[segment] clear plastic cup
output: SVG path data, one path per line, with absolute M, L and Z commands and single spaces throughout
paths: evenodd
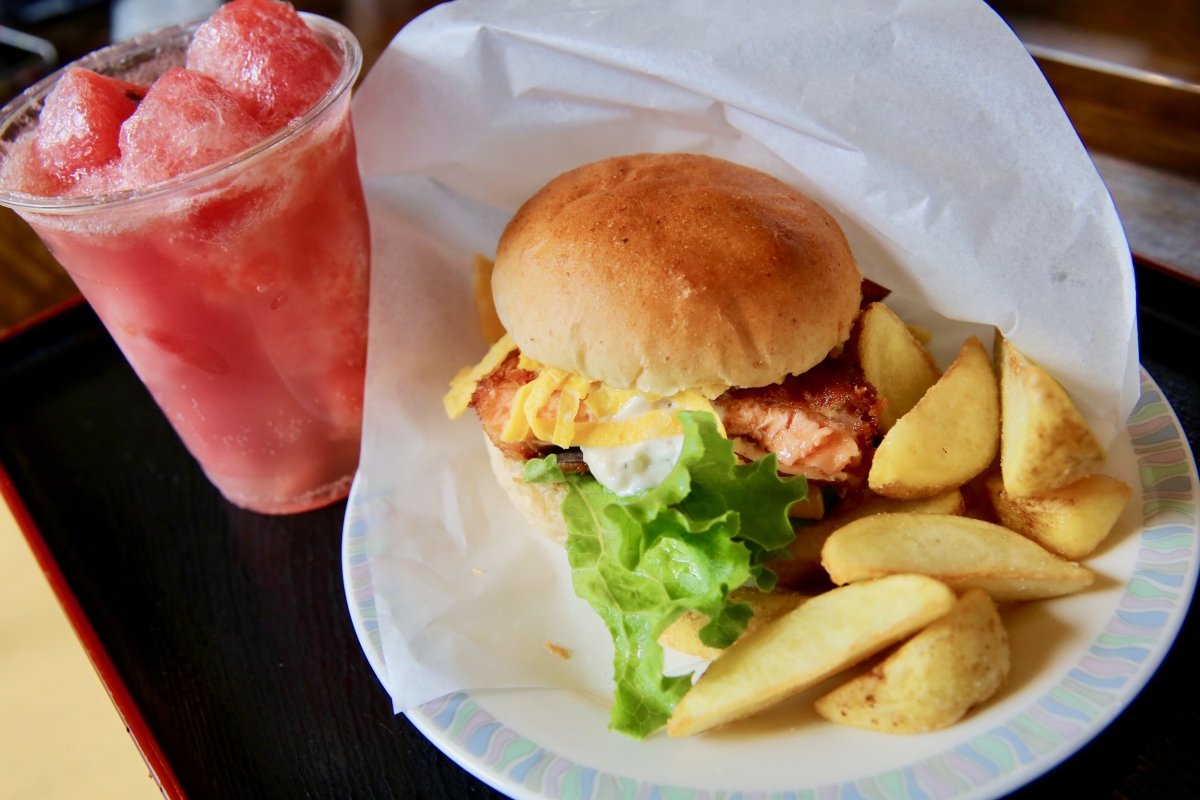
M 26 219 L 74 280 L 212 483 L 235 505 L 263 513 L 294 513 L 346 497 L 359 457 L 368 306 L 369 234 L 350 118 L 350 90 L 361 67 L 361 51 L 351 32 L 335 22 L 305 14 L 305 20 L 341 64 L 341 74 L 322 99 L 307 114 L 250 148 L 198 171 L 146 187 L 97 196 L 48 198 L 0 190 L 0 201 Z M 145 85 L 169 68 L 183 65 L 186 48 L 199 22 L 147 34 L 92 53 L 73 65 Z M 37 124 L 38 114 L 60 71 L 26 91 L 0 112 L 0 161 L 7 157 L 19 134 Z

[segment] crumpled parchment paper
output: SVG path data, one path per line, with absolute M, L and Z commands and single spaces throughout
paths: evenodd
M 447 419 L 440 403 L 451 376 L 486 352 L 473 305 L 471 254 L 492 254 L 503 225 L 520 204 L 553 176 L 594 159 L 643 151 L 689 151 L 723 157 L 770 172 L 819 201 L 840 221 L 865 276 L 894 290 L 888 303 L 906 319 L 934 327 L 933 353 L 945 368 L 968 332 L 989 344 L 992 325 L 1064 383 L 1103 442 L 1111 442 L 1137 397 L 1135 298 L 1129 251 L 1112 202 L 1083 147 L 1036 65 L 1000 18 L 977 0 L 754 0 L 736 3 L 698 0 L 461 0 L 432 9 L 398 34 L 357 93 L 353 111 L 373 233 L 371 318 L 364 444 L 355 499 L 367 518 L 369 562 L 390 690 L 397 712 L 458 689 L 553 686 L 602 693 L 611 689 L 611 645 L 601 621 L 573 593 L 563 551 L 529 531 L 492 478 L 477 421 Z M 569 649 L 570 660 L 551 656 L 547 642 Z

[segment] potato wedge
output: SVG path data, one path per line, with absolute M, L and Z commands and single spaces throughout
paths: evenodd
M 887 433 L 875 454 L 868 480 L 870 488 L 878 494 L 899 499 L 928 497 L 961 485 L 985 470 L 992 461 L 998 448 L 1000 423 L 998 388 L 990 360 L 978 338 L 970 337 L 964 344 L 955 362 L 910 411 Z
M 884 431 L 890 430 L 898 419 L 908 412 L 937 381 L 941 373 L 934 360 L 904 323 L 882 303 L 876 302 L 866 307 L 858 317 L 855 341 L 856 352 L 865 377 L 876 389 L 879 395 L 886 403 L 880 414 L 880 428 Z
M 986 592 L 974 588 L 963 594 L 949 613 L 912 638 L 875 668 L 818 699 L 814 705 L 819 714 L 834 722 L 884 733 L 920 733 L 946 728 L 961 719 L 970 708 L 990 698 L 1002 685 L 1011 667 L 1007 632 L 992 600 Z
M 880 514 L 861 519 L 837 530 L 826 542 L 822 552 L 822 562 L 834 582 L 840 585 L 895 574 L 923 574 L 938 579 L 960 592 L 972 588 L 984 589 L 998 602 L 1036 599 L 1069 594 L 1091 585 L 1095 577 L 1090 570 L 1057 557 L 1029 539 L 1006 528 L 983 521 L 957 516 L 920 514 Z
M 783 615 L 793 610 L 808 598 L 804 595 L 787 591 L 765 593 L 749 587 L 740 587 L 731 593 L 731 601 L 749 603 L 754 613 L 741 637 L 747 636 Z M 685 614 L 668 627 L 658 639 L 660 644 L 685 654 L 710 660 L 717 658 L 724 650 L 706 646 L 699 640 L 699 632 L 708 622 L 708 617 L 693 611 Z
M 906 326 L 912 335 L 922 346 L 927 345 L 932 341 L 932 331 L 925 327 L 908 323 Z
M 988 477 L 986 484 L 987 492 L 997 516 L 1003 525 L 1038 542 L 1052 552 L 1071 560 L 1078 560 L 1090 554 L 1109 533 L 1132 496 L 1132 489 L 1122 481 L 1101 474 L 1091 475 L 1070 484 L 1037 496 L 1013 496 L 1006 491 L 1002 476 L 998 473 Z
M 932 497 L 915 500 L 896 500 L 871 494 L 861 503 L 844 509 L 839 506 L 833 514 L 812 525 L 797 529 L 795 540 L 787 546 L 793 558 L 769 562 L 766 566 L 778 575 L 778 587 L 793 588 L 821 570 L 821 550 L 827 538 L 837 529 L 857 519 L 879 513 L 915 513 L 962 514 L 965 507 L 964 497 L 957 488 Z
M 676 707 L 666 727 L 670 736 L 688 736 L 752 715 L 814 685 L 915 632 L 947 613 L 955 603 L 953 591 L 937 581 L 919 575 L 904 575 L 843 587 L 814 597 L 756 633 L 737 642 L 716 659 Z
M 499 318 L 495 308 L 491 284 L 491 278 L 494 264 L 492 260 L 478 253 L 474 257 L 475 287 L 475 296 L 477 315 L 482 333 L 490 346 L 502 338 L 506 332 Z
M 823 495 L 819 488 L 810 486 L 807 498 L 790 506 L 788 510 L 788 516 L 795 519 L 821 520 L 825 515 L 825 505 Z
M 997 334 L 996 341 L 996 361 L 999 369 L 1003 413 L 1002 424 L 1001 468 L 1007 493 L 1013 496 L 1040 495 L 1073 482 L 1096 470 L 1105 460 L 1105 452 L 1064 389 L 1046 372 Z

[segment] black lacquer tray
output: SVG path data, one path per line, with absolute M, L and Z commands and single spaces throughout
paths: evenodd
M 464 772 L 397 715 L 360 649 L 346 607 L 340 560 L 343 503 L 298 516 L 270 517 L 243 511 L 224 501 L 200 471 L 89 308 L 76 301 L 0 339 L 0 487 L 153 772 L 170 798 L 453 798 L 502 796 Z M 1058 768 L 1012 795 L 1018 797 L 1200 798 L 1200 774 L 1190 741 L 1200 725 L 1196 662 L 1200 632 L 1191 613 L 1170 653 L 1141 695 L 1109 728 Z M 1139 265 L 1139 308 L 1142 360 L 1179 416 L 1195 453 L 1200 418 L 1200 288 Z

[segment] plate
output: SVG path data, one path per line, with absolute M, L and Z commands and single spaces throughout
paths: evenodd
M 1122 434 L 1110 449 L 1110 471 L 1139 488 L 1113 534 L 1086 562 L 1097 574 L 1096 584 L 1084 594 L 1005 608 L 1002 613 L 1012 641 L 1013 669 L 1002 693 L 947 730 L 916 736 L 888 736 L 833 725 L 815 715 L 811 700 L 845 678 L 841 676 L 751 720 L 692 739 L 674 740 L 659 733 L 640 743 L 607 730 L 608 712 L 604 699 L 558 690 L 460 691 L 411 710 L 405 715 L 439 749 L 479 779 L 519 800 L 539 798 L 698 800 L 729 795 L 787 800 L 845 800 L 867 798 L 998 798 L 1047 772 L 1086 744 L 1129 704 L 1153 674 L 1173 642 L 1189 606 L 1197 578 L 1196 466 L 1177 419 L 1151 378 L 1142 371 L 1141 396 Z M 343 532 L 343 574 L 350 613 L 362 648 L 381 683 L 387 685 L 365 544 L 367 529 L 357 486 L 352 490 Z

